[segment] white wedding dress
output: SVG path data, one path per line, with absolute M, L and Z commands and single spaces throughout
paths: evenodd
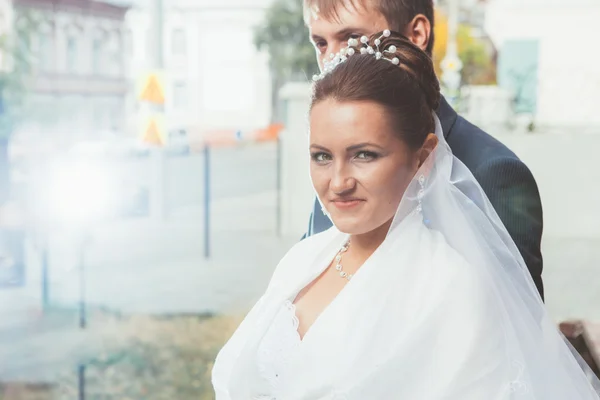
M 490 400 L 511 399 L 544 400 L 599 399 L 598 393 L 580 366 L 580 362 L 548 316 L 518 251 L 473 176 L 449 151 L 436 119 L 440 145 L 419 172 L 405 194 L 386 239 L 317 319 L 300 341 L 292 301 L 300 291 L 326 269 L 348 236 L 333 228 L 296 244 L 280 262 L 266 291 L 219 354 L 213 369 L 213 382 L 217 400 L 319 400 L 330 399 Z

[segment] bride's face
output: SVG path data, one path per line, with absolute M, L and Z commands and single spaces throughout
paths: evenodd
M 310 117 L 310 130 L 311 176 L 313 184 L 320 199 L 336 227 L 343 232 L 356 235 L 370 232 L 387 224 L 394 216 L 403 194 L 419 167 L 419 155 L 407 146 L 393 130 L 389 124 L 383 107 L 373 102 L 338 102 L 330 98 L 314 105 Z

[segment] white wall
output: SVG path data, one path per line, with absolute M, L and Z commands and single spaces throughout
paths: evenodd
M 512 105 L 512 94 L 509 92 L 495 85 L 470 85 L 462 87 L 461 92 L 462 100 L 465 107 L 461 107 L 466 110 L 463 114 L 464 117 L 484 130 L 506 130 L 514 126 L 515 118 Z
M 169 125 L 198 126 L 204 129 L 247 129 L 263 127 L 269 123 L 271 111 L 271 90 L 267 56 L 255 50 L 253 42 L 253 28 L 261 22 L 270 0 L 260 0 L 237 2 L 230 1 L 221 3 L 214 0 L 199 0 L 195 1 L 181 1 L 170 3 L 165 13 L 164 56 L 167 81 L 165 90 L 167 98 L 166 111 Z M 128 13 L 127 19 L 133 42 L 129 75 L 133 83 L 147 68 L 148 33 L 151 25 L 149 9 L 137 6 Z M 176 29 L 184 31 L 186 46 L 185 53 L 180 55 L 173 54 L 173 34 Z M 174 96 L 176 83 L 185 84 L 185 106 L 177 106 Z M 133 98 L 129 100 L 131 110 L 136 102 Z
M 519 156 L 530 168 L 538 184 L 544 212 L 544 237 L 579 238 L 600 238 L 600 171 L 597 150 L 600 146 L 600 136 L 596 135 L 546 134 L 502 135 L 497 137 Z
M 308 115 L 310 95 L 310 85 L 306 83 L 288 83 L 280 90 L 280 97 L 284 101 L 286 118 L 285 129 L 281 135 L 281 192 L 282 234 L 300 237 L 308 230 L 308 219 L 315 197 L 315 192 L 310 181 L 309 162 L 309 150 Z
M 600 34 L 600 2 L 588 0 L 565 1 L 553 0 L 496 0 L 491 2 L 487 9 L 485 29 L 501 52 L 504 41 L 515 39 L 540 39 L 537 123 L 541 125 L 559 126 L 585 128 L 597 127 L 600 133 L 600 114 L 597 109 L 600 104 L 600 52 L 596 51 Z

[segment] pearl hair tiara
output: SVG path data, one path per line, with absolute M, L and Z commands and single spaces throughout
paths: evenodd
M 385 37 L 389 37 L 391 34 L 390 30 L 386 29 L 379 38 L 375 39 L 374 43 L 375 47 L 368 45 L 368 37 L 363 35 L 360 39 L 360 43 L 364 46 L 360 48 L 360 54 L 373 54 L 375 58 L 385 60 L 394 64 L 395 65 L 399 65 L 400 61 L 398 57 L 391 58 L 385 55 L 395 55 L 397 49 L 395 45 L 391 45 L 386 49 L 380 49 L 381 39 Z M 355 54 L 357 50 L 355 49 L 359 44 L 359 40 L 355 38 L 348 39 L 348 46 L 342 49 L 336 54 L 331 53 L 328 60 L 324 60 L 324 65 L 321 73 L 313 75 L 313 81 L 317 81 L 324 78 L 329 73 L 334 70 L 337 66 L 347 60 L 347 58 Z

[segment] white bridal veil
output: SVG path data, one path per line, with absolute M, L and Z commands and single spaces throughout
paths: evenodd
M 600 383 L 585 363 L 558 330 L 556 323 L 550 318 L 520 253 L 478 182 L 464 164 L 454 156 L 444 138 L 439 119 L 435 116 L 439 144 L 415 178 L 399 206 L 390 234 L 401 226 L 404 219 L 417 207 L 421 196 L 423 220 L 430 230 L 440 233 L 448 244 L 477 271 L 487 308 L 482 311 L 493 316 L 492 325 L 501 333 L 504 361 L 512 367 L 510 393 L 509 399 L 599 399 Z M 422 187 L 418 181 L 421 176 L 425 178 Z M 470 300 L 476 302 L 481 300 L 475 297 Z
M 438 146 L 419 171 L 405 193 L 386 239 L 314 323 L 281 373 L 280 382 L 274 394 L 265 388 L 261 363 L 262 341 L 279 309 L 326 268 L 347 236 L 334 228 L 298 243 L 281 261 L 266 292 L 252 310 L 217 358 L 213 372 L 213 382 L 218 400 L 278 399 L 293 400 L 339 399 L 484 400 L 498 399 L 533 400 L 599 400 L 597 379 L 591 377 L 583 362 L 562 336 L 546 311 L 520 253 L 473 175 L 452 153 L 443 136 L 439 120 L 435 116 Z

